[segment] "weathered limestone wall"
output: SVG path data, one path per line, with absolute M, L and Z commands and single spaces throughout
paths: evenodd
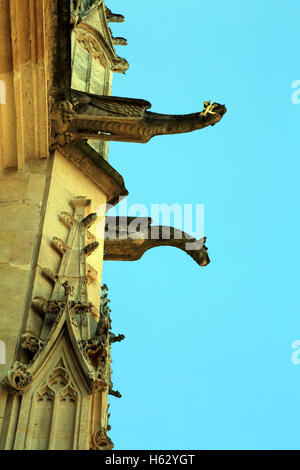
M 33 255 L 38 243 L 39 238 L 41 217 L 43 210 L 43 198 L 47 182 L 48 162 L 44 160 L 27 166 L 25 170 L 20 172 L 14 170 L 8 171 L 0 178 L 0 306 L 0 338 L 6 343 L 6 361 L 9 365 L 13 360 L 19 326 L 21 325 L 33 267 Z M 6 366 L 2 365 L 0 369 L 1 379 Z
M 5 353 L 6 364 L 0 364 L 0 381 L 4 378 L 7 370 L 14 361 L 17 343 L 27 304 L 27 299 L 30 292 L 32 273 L 34 269 L 34 256 L 38 248 L 42 217 L 44 209 L 43 202 L 44 196 L 47 191 L 47 183 L 49 176 L 49 166 L 47 160 L 29 163 L 23 171 L 10 170 L 5 172 L 0 179 L 0 304 L 0 338 L 5 344 Z M 6 391 L 2 388 L 0 399 L 0 430 L 2 423 L 6 401 L 5 397 Z

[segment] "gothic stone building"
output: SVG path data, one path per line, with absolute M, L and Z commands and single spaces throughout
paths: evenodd
M 113 444 L 109 437 L 109 394 L 118 396 L 111 383 L 111 344 L 124 338 L 112 332 L 106 285 L 101 286 L 102 260 L 132 260 L 140 258 L 146 250 L 158 245 L 173 245 L 186 251 L 201 266 L 205 266 L 209 261 L 204 239 L 196 241 L 187 234 L 172 230 L 168 240 L 161 238 L 161 226 L 154 241 L 149 236 L 151 219 L 110 220 L 106 210 L 128 194 L 122 177 L 108 162 L 108 148 L 110 140 L 143 143 L 156 135 L 187 132 L 213 125 L 221 119 L 227 108 L 207 101 L 202 112 L 180 116 L 161 115 L 148 111 L 152 104 L 145 100 L 111 96 L 113 73 L 125 73 L 129 64 L 116 53 L 114 45 L 127 45 L 124 38 L 113 37 L 110 23 L 123 22 L 124 16 L 113 12 L 100 0 L 1 0 L 0 33 L 0 293 L 0 345 L 5 347 L 5 364 L 0 364 L 0 449 L 113 449 Z M 198 243 L 197 248 L 189 252 L 186 248 L 186 240 Z M 115 231 L 107 234 L 108 221 L 114 223 Z M 139 237 L 129 237 L 138 225 Z

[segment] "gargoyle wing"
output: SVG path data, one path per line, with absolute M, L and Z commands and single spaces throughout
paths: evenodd
M 151 108 L 151 103 L 145 100 L 140 99 L 122 98 L 118 97 L 102 96 L 93 96 L 91 103 L 98 108 L 110 115 L 129 117 L 142 117 L 147 109 Z
M 151 108 L 151 103 L 145 100 L 110 96 L 100 95 L 96 95 L 88 93 L 84 93 L 72 90 L 72 97 L 78 100 L 79 104 L 78 109 L 75 105 L 76 112 L 80 113 L 81 104 L 88 104 L 99 110 L 100 115 L 116 117 L 127 117 L 142 118 L 147 109 Z M 96 109 L 94 114 L 97 114 Z

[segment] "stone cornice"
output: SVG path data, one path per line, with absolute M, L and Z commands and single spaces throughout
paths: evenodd
M 82 142 L 77 143 L 70 143 L 62 147 L 58 146 L 57 150 L 86 175 L 107 197 L 107 203 L 113 205 L 117 204 L 120 200 L 128 195 L 128 192 L 124 184 L 124 181 L 122 177 L 114 168 L 86 143 Z

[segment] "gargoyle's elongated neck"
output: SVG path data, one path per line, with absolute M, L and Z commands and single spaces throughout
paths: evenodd
M 189 132 L 206 127 L 219 121 L 220 116 L 216 114 L 211 114 L 203 115 L 200 113 L 196 113 L 181 115 L 176 115 L 160 114 L 149 112 L 145 112 L 145 116 L 144 119 L 146 124 L 152 127 L 153 133 L 155 135 L 184 133 Z
M 166 226 L 149 226 L 148 243 L 153 246 L 171 246 L 176 247 L 184 251 L 188 251 L 186 248 L 186 244 L 189 243 L 192 245 L 192 243 L 199 244 L 196 239 L 184 232 L 178 229 L 172 227 Z
M 201 266 L 206 266 L 209 262 L 209 258 L 207 254 L 207 249 L 204 245 L 205 237 L 199 240 L 197 240 L 188 234 L 178 229 L 164 226 L 152 226 L 148 228 L 149 234 L 148 240 L 145 240 L 145 251 L 151 248 L 162 246 L 172 246 L 180 249 L 186 253 L 194 259 L 195 262 Z

